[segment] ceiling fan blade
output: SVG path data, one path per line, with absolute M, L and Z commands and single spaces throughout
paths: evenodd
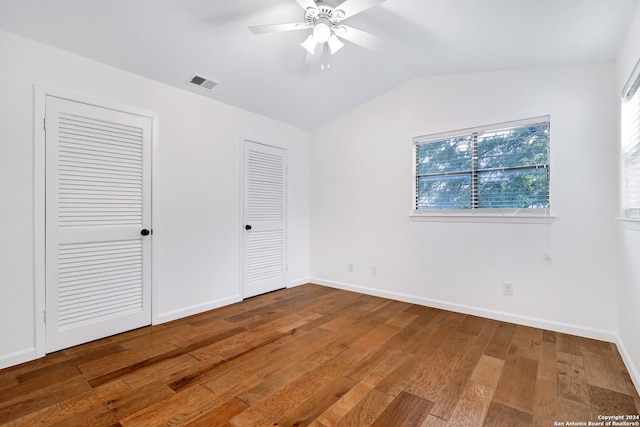
M 372 51 L 376 50 L 380 43 L 380 38 L 369 33 L 349 26 L 341 25 L 336 33 L 337 36 L 348 41 L 364 48 L 368 50 Z
M 317 9 L 319 8 L 314 0 L 296 0 L 297 2 L 305 11 L 310 8 Z
M 266 25 L 250 26 L 249 29 L 255 34 L 260 34 L 280 32 L 299 30 L 310 28 L 306 23 L 286 23 L 284 24 L 272 24 Z
M 337 13 L 342 16 L 341 19 L 346 19 L 357 14 L 369 9 L 385 1 L 386 0 L 347 0 L 335 7 L 335 11 L 341 11 L 343 14 Z

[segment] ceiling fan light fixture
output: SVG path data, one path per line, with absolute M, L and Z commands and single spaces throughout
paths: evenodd
M 332 55 L 334 54 L 341 49 L 344 45 L 344 43 L 334 34 L 332 34 L 328 40 L 327 42 L 329 46 Z
M 312 34 L 308 36 L 306 40 L 301 43 L 301 44 L 309 53 L 313 55 L 315 51 L 317 44 L 317 42 L 313 34 Z
M 285 32 L 297 30 L 310 30 L 311 34 L 307 33 L 307 38 L 300 44 L 308 52 L 305 64 L 315 53 L 319 44 L 321 48 L 322 64 L 320 69 L 326 70 L 330 69 L 328 61 L 330 57 L 344 47 L 345 40 L 366 49 L 373 50 L 377 44 L 377 37 L 364 31 L 348 26 L 341 25 L 342 20 L 346 19 L 372 8 L 386 0 L 295 0 L 305 11 L 302 21 L 295 23 L 290 23 L 250 26 L 249 29 L 255 34 L 259 34 Z
M 313 35 L 317 43 L 325 43 L 331 38 L 332 32 L 329 26 L 325 22 L 321 22 L 314 26 L 312 35 Z

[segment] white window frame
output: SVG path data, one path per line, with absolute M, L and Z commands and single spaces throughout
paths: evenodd
M 550 116 L 546 115 L 520 120 L 506 122 L 483 126 L 420 136 L 413 138 L 412 161 L 412 211 L 410 215 L 411 220 L 416 221 L 470 222 L 489 222 L 546 224 L 553 222 L 555 217 L 551 214 L 550 208 L 544 209 L 504 208 L 500 209 L 448 209 L 426 210 L 416 209 L 417 188 L 416 184 L 417 174 L 416 168 L 417 156 L 417 146 L 425 143 L 477 133 L 536 124 L 546 122 L 551 124 Z M 551 207 L 551 181 L 549 187 L 549 198 Z M 549 145 L 549 165 L 551 162 L 551 149 Z
M 639 195 L 635 195 L 636 202 L 632 206 L 629 185 L 630 180 L 640 181 L 640 165 L 636 164 L 633 166 L 634 170 L 632 174 L 629 165 L 628 154 L 631 149 L 640 149 L 640 61 L 638 61 L 622 91 L 621 110 L 621 130 L 620 153 L 620 216 L 618 219 L 624 222 L 625 227 L 637 230 L 640 230 L 640 205 L 637 201 Z M 636 131 L 632 134 L 631 127 L 636 126 Z

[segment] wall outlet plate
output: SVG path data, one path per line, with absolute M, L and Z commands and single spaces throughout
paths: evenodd
M 504 282 L 503 285 L 503 295 L 509 296 L 513 296 L 513 283 L 508 282 Z

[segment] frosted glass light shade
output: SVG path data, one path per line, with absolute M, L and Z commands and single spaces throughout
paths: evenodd
M 309 53 L 313 55 L 315 51 L 316 45 L 317 47 L 317 42 L 313 34 L 310 34 L 305 41 L 300 44 L 309 52 Z
M 344 43 L 334 34 L 332 34 L 328 40 L 328 44 L 331 51 L 331 54 L 334 54 L 344 46 Z
M 318 43 L 323 43 L 327 42 L 332 34 L 331 30 L 327 24 L 323 23 L 320 23 L 315 26 L 313 31 L 313 35 Z

